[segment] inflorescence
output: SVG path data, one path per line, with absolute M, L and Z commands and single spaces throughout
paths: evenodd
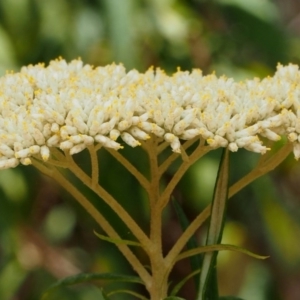
M 132 147 L 140 146 L 141 142 L 155 136 L 169 143 L 174 152 L 180 153 L 182 140 L 204 139 L 211 148 L 227 147 L 231 151 L 236 151 L 240 148 L 263 154 L 269 149 L 261 142 L 264 138 L 275 141 L 285 136 L 292 142 L 296 159 L 300 158 L 300 73 L 296 65 L 278 66 L 275 75 L 261 80 L 257 79 L 235 82 L 232 78 L 218 77 L 213 74 L 205 76 L 197 68 L 190 73 L 179 70 L 171 76 L 166 75 L 163 70 L 151 68 L 143 74 L 133 69 L 127 73 L 122 65 L 110 65 L 94 68 L 89 65 L 83 65 L 82 60 L 75 60 L 69 63 L 61 59 L 53 61 L 46 67 L 42 64 L 23 67 L 19 73 L 8 73 L 0 79 L 0 169 L 15 167 L 20 163 L 27 165 L 31 163 L 31 156 L 39 156 L 46 162 L 49 158 L 52 146 L 73 154 L 80 152 L 90 145 L 99 144 L 106 148 L 120 149 L 124 143 Z

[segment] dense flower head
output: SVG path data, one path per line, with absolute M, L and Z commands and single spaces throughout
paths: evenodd
M 230 78 L 218 77 L 213 74 L 204 76 L 200 70 L 189 72 L 178 71 L 170 76 L 159 69 L 150 69 L 144 73 L 133 70 L 127 72 L 123 66 L 114 64 L 95 68 L 89 65 L 83 65 L 82 60 L 75 60 L 69 63 L 61 59 L 53 61 L 46 67 L 42 64 L 23 67 L 19 73 L 8 73 L 0 79 L 0 169 L 14 167 L 20 163 L 27 165 L 31 163 L 30 156 L 38 155 L 47 162 L 52 147 L 57 147 L 72 154 L 78 153 L 90 145 L 97 144 L 117 150 L 127 144 L 132 147 L 140 145 L 142 141 L 155 136 L 169 143 L 173 151 L 180 153 L 182 141 L 197 138 L 204 139 L 212 148 L 227 147 L 233 152 L 241 148 L 264 154 L 268 149 L 262 142 L 262 137 L 274 141 L 279 140 L 284 134 L 294 145 L 295 158 L 300 158 L 300 74 L 297 65 L 278 66 L 275 75 L 262 80 L 256 79 L 237 82 Z

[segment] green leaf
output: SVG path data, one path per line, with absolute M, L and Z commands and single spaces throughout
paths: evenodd
M 187 281 L 192 277 L 200 273 L 200 269 L 198 270 L 196 270 L 187 276 L 177 284 L 175 286 L 172 290 L 170 294 L 171 296 L 175 296 Z
M 224 149 L 222 154 L 215 186 L 213 199 L 212 203 L 211 214 L 207 236 L 206 245 L 219 244 L 221 240 L 222 236 L 224 222 L 224 218 L 226 205 L 226 201 L 228 197 L 228 189 L 229 167 L 229 153 L 228 149 Z M 199 288 L 197 298 L 199 300 L 208 298 L 213 300 L 218 299 L 218 288 L 216 272 L 216 264 L 217 252 L 210 252 L 205 254 L 203 259 L 201 271 L 200 278 Z
M 134 292 L 130 290 L 116 290 L 114 291 L 113 291 L 107 294 L 109 295 L 107 296 L 111 296 L 115 294 L 123 293 L 132 295 L 139 299 L 146 300 L 147 300 L 149 299 L 144 296 L 138 293 Z
M 180 205 L 173 196 L 172 201 L 173 205 L 178 218 L 183 232 L 187 229 L 190 223 Z M 195 274 L 199 274 L 199 272 L 197 272 L 201 267 L 201 257 L 199 256 L 191 256 L 190 259 L 190 263 L 193 274 L 195 281 L 196 290 L 198 290 L 199 286 L 199 276 L 194 276 Z M 187 249 L 189 250 L 194 249 L 198 247 L 197 241 L 195 235 L 193 235 L 189 240 L 186 245 Z M 173 295 L 177 294 L 175 293 L 176 294 L 171 294 Z
M 109 242 L 115 244 L 125 244 L 127 245 L 141 247 L 141 245 L 140 243 L 128 240 L 119 239 L 113 238 L 108 237 L 100 234 L 95 231 L 94 232 L 94 233 L 97 237 L 101 239 Z
M 109 280 L 117 282 L 117 281 L 143 284 L 143 283 L 139 277 L 133 276 L 122 275 L 111 273 L 81 273 L 76 275 L 67 277 L 58 281 L 49 287 L 45 292 L 42 297 L 42 300 L 45 300 L 49 295 L 51 293 L 55 290 L 61 287 L 64 287 L 81 283 L 89 282 L 95 280 Z
M 218 244 L 214 245 L 211 245 L 198 247 L 198 248 L 186 251 L 180 254 L 176 259 L 176 261 L 178 261 L 184 259 L 188 257 L 202 253 L 211 252 L 221 251 L 228 250 L 242 253 L 255 258 L 260 259 L 265 259 L 270 257 L 268 256 L 264 256 L 256 254 L 244 248 L 233 245 L 225 244 Z

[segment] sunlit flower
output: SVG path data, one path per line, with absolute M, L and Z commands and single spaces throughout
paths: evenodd
M 294 153 L 296 158 L 300 158 L 300 104 L 299 71 L 297 66 L 291 65 L 284 67 L 279 65 L 274 77 L 268 77 L 262 80 L 256 79 L 239 82 L 229 78 L 212 75 L 203 76 L 201 71 L 183 72 L 179 70 L 171 76 L 166 75 L 163 71 L 150 69 L 143 74 L 133 69 L 127 73 L 122 65 L 112 65 L 94 68 L 89 65 L 83 65 L 82 61 L 76 59 L 69 64 L 60 59 L 51 62 L 46 68 L 43 64 L 23 67 L 19 73 L 8 73 L 0 79 L 0 169 L 15 167 L 20 163 L 26 165 L 30 164 L 30 156 L 39 155 L 45 162 L 49 159 L 52 146 L 73 154 L 80 152 L 90 145 L 97 144 L 117 150 L 123 148 L 125 143 L 134 148 L 154 136 L 170 144 L 173 151 L 180 153 L 182 141 L 197 138 L 203 139 L 213 148 L 228 147 L 232 152 L 242 148 L 263 154 L 269 149 L 262 143 L 262 137 L 274 141 L 279 140 L 283 134 L 294 144 Z

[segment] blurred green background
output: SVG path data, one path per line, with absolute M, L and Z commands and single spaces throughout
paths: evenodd
M 128 69 L 133 68 L 144 71 L 151 66 L 162 67 L 169 73 L 174 72 L 178 66 L 185 70 L 201 68 L 205 74 L 215 71 L 219 75 L 225 74 L 240 79 L 272 75 L 278 63 L 300 63 L 300 2 L 296 0 L 215 0 L 46 0 L 0 0 L 0 72 L 2 76 L 6 70 L 18 70 L 24 65 L 50 61 L 59 56 L 69 60 L 79 57 L 86 63 L 97 65 L 122 62 Z M 56 280 L 80 272 L 122 272 L 132 275 L 132 270 L 113 246 L 100 240 L 94 235 L 93 230 L 102 231 L 80 206 L 53 181 L 43 176 L 31 167 L 21 167 L 0 172 L 0 300 L 39 300 L 43 291 Z M 224 238 L 224 242 L 243 246 L 255 252 L 271 257 L 264 262 L 235 253 L 225 252 L 220 255 L 219 264 L 220 291 L 222 295 L 235 295 L 247 300 L 300 300 L 300 168 L 292 156 L 286 162 L 270 174 L 255 182 L 230 200 Z M 187 173 L 174 193 L 191 220 L 210 202 L 220 151 L 214 151 L 195 164 Z M 147 232 L 148 208 L 143 191 L 137 187 L 136 181 L 106 152 L 100 152 L 101 182 L 121 202 Z M 105 285 L 108 291 L 115 287 L 103 282 L 60 289 L 48 299 L 94 300 L 101 299 L 99 287 Z M 253 168 L 259 156 L 243 151 L 231 155 L 231 182 L 235 181 Z M 173 210 L 170 206 L 166 211 L 164 223 L 164 246 L 166 252 L 178 237 L 180 230 Z M 88 196 L 104 211 L 126 239 L 132 238 L 113 213 L 92 195 Z M 121 151 L 138 166 L 145 169 L 146 163 L 141 149 L 125 149 Z M 186 262 L 181 262 L 170 276 L 175 283 L 190 271 Z M 193 300 L 194 289 L 192 280 L 182 290 L 180 296 Z M 77 156 L 78 161 L 83 167 L 88 157 L 83 153 Z M 204 229 L 197 233 L 199 241 L 204 239 Z M 111 299 L 133 299 L 122 295 L 116 295 Z M 166 182 L 172 174 L 171 169 L 165 178 Z M 144 291 L 134 286 L 140 293 Z

